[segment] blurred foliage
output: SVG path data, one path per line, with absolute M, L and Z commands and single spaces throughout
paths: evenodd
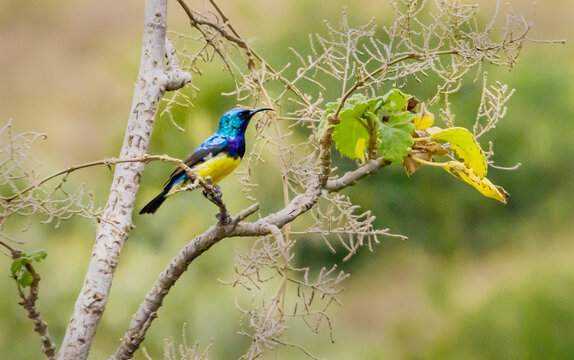
M 574 277 L 572 273 L 555 273 L 542 275 L 530 274 L 533 279 L 528 283 L 517 286 L 513 284 L 497 291 L 476 310 L 465 312 L 459 315 L 456 324 L 448 334 L 441 338 L 429 353 L 415 357 L 422 359 L 536 359 L 569 359 L 574 353 L 574 336 L 571 319 L 574 314 L 574 302 L 570 294 L 574 288 Z
M 573 230 L 570 218 L 574 210 L 574 169 L 572 137 L 574 133 L 573 53 L 569 46 L 529 44 L 513 71 L 491 69 L 488 76 L 518 89 L 510 101 L 508 115 L 493 132 L 480 139 L 484 148 L 491 139 L 495 144 L 495 162 L 502 167 L 523 163 L 516 171 L 491 170 L 488 176 L 511 192 L 507 206 L 485 198 L 470 187 L 440 172 L 422 168 L 410 180 L 397 164 L 345 191 L 377 216 L 376 226 L 409 236 L 408 241 L 389 239 L 376 246 L 374 255 L 364 248 L 348 263 L 342 263 L 343 253 L 333 253 L 313 236 L 297 242 L 301 264 L 313 260 L 317 267 L 334 263 L 352 272 L 342 303 L 333 317 L 335 344 L 331 344 L 327 335 L 310 336 L 307 329 L 295 327 L 288 334 L 300 337 L 301 343 L 315 354 L 330 359 L 511 359 L 570 358 L 574 352 L 573 300 L 574 266 L 552 266 L 551 271 L 539 273 L 554 263 L 567 264 Z M 132 1 L 118 7 L 111 0 L 96 7 L 60 0 L 42 16 L 42 23 L 20 22 L 39 9 L 10 2 L 0 2 L 0 17 L 13 25 L 0 27 L 0 37 L 10 50 L 0 55 L 0 72 L 5 84 L 0 91 L 1 121 L 13 116 L 20 130 L 47 131 L 51 138 L 37 149 L 45 165 L 36 170 L 46 173 L 71 164 L 115 155 L 121 143 L 131 97 L 131 88 L 138 64 L 142 3 Z M 236 334 L 241 314 L 233 303 L 251 301 L 250 292 L 218 284 L 216 279 L 233 280 L 235 254 L 251 247 L 248 239 L 227 239 L 197 260 L 169 295 L 144 344 L 151 355 L 161 359 L 164 337 L 180 337 L 183 323 L 188 323 L 187 337 L 204 347 L 214 338 L 210 359 L 235 359 L 248 344 Z M 139 302 L 170 258 L 194 235 L 213 223 L 215 212 L 198 192 L 170 199 L 170 205 L 152 217 L 135 217 L 136 227 L 122 255 L 108 305 L 91 354 L 94 359 L 106 358 L 115 348 Z M 58 230 L 46 225 L 34 226 L 23 235 L 27 240 L 24 250 L 46 248 L 50 256 L 35 267 L 41 275 L 39 307 L 57 344 L 61 340 L 89 259 L 94 229 L 92 222 L 79 219 L 66 222 Z M 277 3 L 254 0 L 224 3 L 234 23 L 270 63 L 279 68 L 294 58 L 287 45 L 303 51 L 308 47 L 307 34 L 322 31 L 322 19 L 337 22 L 343 2 L 300 1 Z M 220 94 L 232 88 L 232 82 L 220 63 L 207 65 L 192 81 L 200 91 L 193 95 L 193 109 L 178 108 L 172 117 L 187 132 L 181 133 L 166 116 L 161 118 L 154 131 L 150 152 L 184 158 L 216 128 L 219 115 L 237 102 Z M 2 256 L 0 263 L 4 275 L 0 279 L 0 354 L 6 359 L 36 359 L 41 357 L 39 342 L 18 303 L 14 282 L 10 277 L 10 259 Z M 450 98 L 459 124 L 469 127 L 474 121 L 480 98 L 480 83 L 469 82 Z M 570 2 L 540 2 L 537 12 L 543 18 L 550 13 L 553 21 L 541 21 L 542 33 L 559 39 L 572 34 L 569 21 L 553 18 L 571 13 Z M 97 204 L 104 204 L 111 176 L 107 169 L 89 170 L 69 177 L 70 187 L 85 182 L 95 192 Z M 156 162 L 146 167 L 136 207 L 155 194 L 172 168 Z M 382 25 L 389 9 L 375 1 L 347 6 L 350 22 L 364 23 L 374 14 Z M 266 174 L 254 174 L 261 188 L 263 213 L 280 207 L 278 183 L 263 183 Z M 232 176 L 221 184 L 232 213 L 247 204 Z M 424 101 L 435 89 L 431 79 L 423 83 L 409 83 L 404 90 Z M 84 20 L 93 17 L 115 25 L 101 34 L 87 32 Z M 175 7 L 170 8 L 175 29 L 184 33 L 188 24 Z M 354 167 L 350 160 L 336 157 L 340 171 Z M 301 358 L 301 352 L 285 350 L 277 358 Z M 500 277 L 500 269 L 516 269 L 511 276 Z M 324 94 L 327 102 L 337 98 L 339 91 Z M 249 129 L 248 144 L 253 144 L 255 128 Z M 472 299 L 472 306 L 459 299 Z

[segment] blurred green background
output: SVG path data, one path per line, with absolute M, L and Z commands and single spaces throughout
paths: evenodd
M 366 209 L 373 209 L 378 226 L 408 236 L 409 240 L 385 239 L 370 252 L 365 248 L 348 263 L 342 263 L 340 254 L 332 255 L 320 240 L 302 243 L 300 262 L 317 266 L 336 262 L 353 275 L 346 282 L 341 307 L 331 308 L 335 343 L 330 342 L 327 329 L 317 336 L 298 323 L 286 332 L 286 340 L 300 344 L 314 354 L 329 359 L 574 359 L 574 253 L 573 232 L 574 120 L 574 69 L 572 46 L 528 44 L 513 71 L 488 68 L 491 82 L 497 79 L 518 90 L 508 104 L 508 115 L 485 140 L 494 140 L 497 165 L 523 164 L 516 172 L 491 170 L 488 177 L 512 193 L 507 206 L 486 198 L 467 185 L 436 169 L 422 169 L 411 180 L 395 165 L 346 192 Z M 41 175 L 74 164 L 117 155 L 121 144 L 139 63 L 143 10 L 142 1 L 74 1 L 28 2 L 0 0 L 0 119 L 3 124 L 12 117 L 15 130 L 47 132 L 48 139 L 35 145 Z M 249 250 L 251 239 L 227 239 L 197 260 L 168 296 L 143 345 L 154 358 L 162 359 L 163 339 L 172 336 L 179 345 L 184 322 L 189 343 L 199 340 L 201 349 L 214 339 L 210 359 L 234 359 L 244 352 L 249 341 L 237 334 L 241 314 L 233 301 L 248 307 L 252 293 L 216 282 L 232 280 L 236 255 Z M 170 258 L 193 236 L 214 222 L 213 213 L 199 208 L 208 205 L 198 192 L 170 200 L 171 204 L 152 217 L 133 216 L 136 228 L 124 249 L 109 302 L 92 349 L 91 359 L 104 359 L 113 352 L 139 302 Z M 336 25 L 345 4 L 352 23 L 359 26 L 375 15 L 378 23 L 387 24 L 391 7 L 383 1 L 283 1 L 244 0 L 219 2 L 238 30 L 277 69 L 293 58 L 287 47 L 307 49 L 307 33 L 324 32 L 323 18 Z M 42 277 L 39 307 L 57 344 L 61 341 L 89 260 L 94 234 L 94 223 L 77 218 L 58 227 L 36 224 L 17 237 L 27 240 L 24 249 L 46 248 L 50 255 L 39 267 Z M 150 153 L 163 153 L 182 158 L 215 129 L 217 116 L 237 103 L 235 99 L 219 95 L 234 86 L 220 64 L 206 67 L 202 76 L 194 75 L 194 84 L 200 89 L 193 109 L 178 118 L 186 133 L 179 132 L 167 119 L 160 119 L 154 132 Z M 0 265 L 0 357 L 4 359 L 41 359 L 40 342 L 19 305 L 14 282 L 9 277 L 9 258 L 1 256 Z M 533 39 L 571 39 L 573 2 L 564 0 L 539 0 L 535 9 Z M 472 125 L 480 97 L 480 84 L 467 83 L 451 100 L 461 125 Z M 103 168 L 80 171 L 69 178 L 70 186 L 84 182 L 94 192 L 98 206 L 104 205 L 112 173 Z M 153 163 L 146 168 L 136 207 L 140 208 L 157 190 L 170 170 L 166 164 Z M 237 211 L 248 203 L 237 184 L 232 177 L 221 183 L 231 211 Z M 169 28 L 185 33 L 188 23 L 175 2 L 170 2 Z M 300 351 L 288 348 L 264 355 L 265 359 L 304 359 Z M 274 195 L 267 198 L 268 210 L 279 207 L 280 189 L 270 183 Z M 515 9 L 532 14 L 532 6 L 514 0 Z M 481 3 L 485 17 L 493 13 L 490 0 Z M 426 83 L 422 93 L 436 86 Z

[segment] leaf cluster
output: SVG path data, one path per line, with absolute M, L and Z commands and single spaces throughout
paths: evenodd
M 14 259 L 11 266 L 11 272 L 12 276 L 16 281 L 19 286 L 23 288 L 27 287 L 31 285 L 34 279 L 33 275 L 28 267 L 33 264 L 31 263 L 43 261 L 47 256 L 46 250 L 36 250 L 29 253 L 21 253 L 20 256 Z
M 364 94 L 357 93 L 349 97 L 339 112 L 338 117 L 339 122 L 335 126 L 333 133 L 333 141 L 338 151 L 344 156 L 365 162 L 365 155 L 369 153 L 370 147 L 375 147 L 374 150 L 383 157 L 392 162 L 399 161 L 407 155 L 408 149 L 414 141 L 411 135 L 415 129 L 414 124 L 415 114 L 407 110 L 407 103 L 412 96 L 404 93 L 397 89 L 393 89 L 384 95 L 368 99 Z M 322 136 L 327 124 L 328 117 L 335 115 L 339 107 L 339 102 L 329 102 L 326 106 L 319 129 L 318 136 Z
M 393 88 L 386 95 L 369 98 L 359 93 L 353 94 L 341 105 L 337 102 L 327 103 L 317 135 L 322 136 L 328 124 L 329 116 L 338 116 L 336 121 L 330 121 L 333 127 L 333 142 L 340 153 L 348 158 L 357 159 L 364 163 L 366 158 L 364 154 L 380 156 L 391 162 L 402 162 L 409 177 L 422 165 L 438 166 L 471 185 L 485 196 L 493 198 L 505 203 L 508 194 L 502 187 L 495 185 L 487 179 L 487 159 L 476 138 L 468 129 L 460 127 L 452 127 L 445 129 L 433 127 L 434 115 L 427 110 L 424 102 L 420 107 L 420 111 L 416 113 L 418 102 L 413 96 Z M 451 160 L 444 162 L 434 162 L 434 157 L 447 155 L 452 151 Z M 455 160 L 455 155 L 461 161 Z

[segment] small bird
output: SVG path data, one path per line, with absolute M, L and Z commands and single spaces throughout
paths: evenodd
M 255 109 L 236 108 L 228 111 L 221 118 L 218 130 L 194 150 L 190 157 L 184 162 L 188 167 L 194 169 L 197 175 L 203 178 L 211 177 L 212 183 L 216 184 L 228 175 L 239 165 L 245 152 L 245 132 L 251 118 L 258 112 L 275 109 L 262 107 Z M 139 214 L 155 213 L 164 201 L 172 188 L 177 184 L 182 184 L 190 180 L 188 174 L 182 169 L 176 169 L 169 178 L 163 190 L 141 210 Z

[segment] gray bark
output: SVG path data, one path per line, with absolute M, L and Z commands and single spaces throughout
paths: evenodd
M 106 304 L 114 273 L 121 250 L 132 228 L 132 212 L 144 165 L 140 162 L 126 162 L 116 166 L 108 200 L 96 233 L 95 243 L 83 286 L 77 299 L 74 310 L 58 355 L 58 359 L 86 359 Z M 139 158 L 147 153 L 158 105 L 166 89 L 173 90 L 187 84 L 192 76 L 174 68 L 177 62 L 172 51 L 167 54 L 173 56 L 169 61 L 166 72 L 164 58 L 166 54 L 166 28 L 167 0 L 146 0 L 143 41 L 140 68 L 134 91 L 132 106 L 119 159 Z

